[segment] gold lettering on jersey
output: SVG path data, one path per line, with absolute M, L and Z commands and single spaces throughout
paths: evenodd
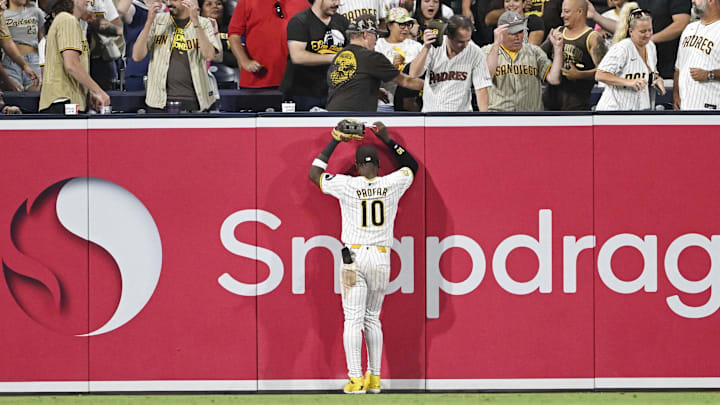
M 193 39 L 186 41 L 187 47 L 188 50 L 195 49 L 199 48 L 199 41 L 196 37 L 195 39 Z
M 574 64 L 576 64 L 582 60 L 583 56 L 583 50 L 572 44 L 565 43 L 563 47 L 563 60 L 565 64 L 565 68 L 570 68 L 569 63 L 571 62 Z
M 167 43 L 168 39 L 168 35 L 167 34 L 164 34 L 160 35 L 156 35 L 153 40 L 153 43 L 156 45 L 163 45 Z
M 714 42 L 709 39 L 699 35 L 690 35 L 685 38 L 681 46 L 684 48 L 695 48 L 699 50 L 708 55 L 710 55 L 714 47 Z
M 507 64 L 505 65 L 501 65 L 496 67 L 495 76 L 502 76 L 512 74 L 516 75 L 520 75 L 537 76 L 538 72 L 538 68 L 536 66 L 524 65 Z
M 321 54 L 335 54 L 341 50 L 343 46 L 332 45 L 328 45 L 322 40 L 318 40 L 316 41 L 310 41 L 310 47 L 311 51 Z
M 89 52 L 89 45 L 87 40 L 85 38 L 82 42 L 82 52 L 85 53 Z
M 180 28 L 177 28 L 174 35 L 173 41 L 171 47 L 171 49 L 177 49 L 181 51 L 187 51 L 188 48 L 187 43 L 185 39 L 184 33 L 184 29 Z
M 387 186 L 383 188 L 375 188 L 357 189 L 356 191 L 358 198 L 363 199 L 371 199 L 375 198 L 386 197 L 388 190 Z
M 9 26 L 14 26 L 33 25 L 37 24 L 37 19 L 35 18 L 26 18 L 19 20 L 15 20 L 11 18 L 7 18 L 6 21 L 6 25 Z

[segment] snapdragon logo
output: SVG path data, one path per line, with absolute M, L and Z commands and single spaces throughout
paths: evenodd
M 10 291 L 17 303 L 30 317 L 47 326 L 57 320 L 66 321 L 70 316 L 63 317 L 63 311 L 69 311 L 80 300 L 72 294 L 85 295 L 89 278 L 82 268 L 64 268 L 47 257 L 47 252 L 58 251 L 57 245 L 76 252 L 66 252 L 66 256 L 83 258 L 89 242 L 90 249 L 102 249 L 97 255 L 109 255 L 119 271 L 119 277 L 109 278 L 119 282 L 120 286 L 109 286 L 119 290 L 116 306 L 107 320 L 98 327 L 89 331 L 85 320 L 73 326 L 84 326 L 86 333 L 72 333 L 82 337 L 102 335 L 121 327 L 133 319 L 145 306 L 153 295 L 159 280 L 162 261 L 162 248 L 158 229 L 150 213 L 140 200 L 123 187 L 104 179 L 79 177 L 57 183 L 49 187 L 33 199 L 26 200 L 14 215 L 11 225 L 12 248 L 2 252 L 3 268 Z M 48 292 L 53 305 L 39 305 L 37 301 L 47 301 Z M 102 289 L 93 294 L 104 295 Z M 65 258 L 63 265 L 73 261 Z M 23 228 L 33 227 L 31 232 Z M 41 230 L 34 229 L 40 224 Z M 88 267 L 92 273 L 94 266 Z M 109 287 L 102 283 L 99 287 Z
M 552 210 L 541 209 L 538 215 L 537 237 L 526 234 L 510 235 L 499 243 L 492 256 L 473 239 L 465 235 L 449 235 L 441 240 L 435 236 L 426 236 L 426 318 L 434 319 L 440 316 L 440 294 L 457 295 L 469 294 L 478 288 L 488 273 L 492 273 L 498 285 L 508 293 L 521 296 L 537 292 L 543 294 L 553 293 L 553 251 Z M 703 318 L 714 314 L 720 306 L 720 235 L 706 236 L 694 233 L 687 233 L 672 240 L 664 254 L 664 273 L 671 285 L 684 294 L 698 294 L 710 291 L 709 299 L 702 305 L 692 306 L 684 303 L 676 293 L 666 297 L 666 302 L 671 311 L 684 318 Z M 621 233 L 610 237 L 598 248 L 597 269 L 601 281 L 609 289 L 619 294 L 654 293 L 658 291 L 658 253 L 657 235 L 640 235 Z M 242 242 L 236 239 L 234 229 L 243 222 L 258 222 L 274 230 L 281 226 L 282 220 L 270 212 L 262 210 L 241 210 L 227 217 L 221 226 L 220 239 L 225 248 L 236 255 L 261 261 L 269 267 L 270 273 L 267 279 L 257 284 L 242 283 L 226 272 L 217 281 L 225 289 L 235 294 L 247 296 L 268 294 L 278 287 L 284 276 L 284 263 L 274 251 Z M 305 257 L 312 248 L 323 248 L 332 252 L 335 265 L 334 277 L 335 293 L 340 294 L 340 251 L 343 245 L 336 239 L 327 235 L 319 235 L 306 239 L 298 236 L 291 239 L 292 281 L 292 293 L 305 294 Z M 562 239 L 562 265 L 563 293 L 574 294 L 577 290 L 577 259 L 581 252 L 596 248 L 595 235 L 564 235 Z M 398 275 L 390 283 L 387 293 L 401 292 L 407 294 L 414 293 L 413 276 L 414 271 L 413 254 L 415 241 L 413 237 L 402 237 L 400 241 L 394 239 L 393 250 L 400 258 L 401 267 Z M 440 262 L 442 255 L 454 247 L 463 251 L 471 258 L 471 271 L 465 280 L 455 282 L 446 279 L 441 273 Z M 679 258 L 682 252 L 691 247 L 701 248 L 711 261 L 705 277 L 699 280 L 689 280 L 682 275 L 679 268 Z M 633 280 L 622 280 L 615 273 L 612 266 L 612 258 L 620 248 L 630 248 L 639 252 L 643 259 L 642 272 Z M 523 248 L 530 250 L 537 258 L 538 266 L 533 277 L 526 281 L 515 280 L 508 271 L 507 260 L 512 251 Z

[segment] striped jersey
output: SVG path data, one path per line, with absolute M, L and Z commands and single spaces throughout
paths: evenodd
M 471 90 L 474 85 L 475 90 L 491 87 L 492 85 L 485 55 L 475 43 L 469 42 L 466 48 L 452 58 L 448 58 L 446 46 L 449 40 L 446 35 L 443 40 L 443 45 L 429 49 L 425 65 L 425 80 L 423 90 L 423 105 L 422 112 L 459 112 L 472 111 L 471 98 Z
M 412 183 L 414 176 L 411 170 L 407 167 L 403 167 L 385 176 L 368 179 L 363 176 L 336 175 L 324 173 L 321 178 L 320 185 L 323 193 L 332 195 L 339 200 L 342 218 L 342 231 L 341 238 L 342 242 L 348 245 L 355 244 L 390 247 L 393 245 L 393 233 L 394 223 L 398 208 L 399 200 Z
M 387 17 L 387 12 L 383 0 L 343 0 L 340 5 L 337 11 L 345 17 L 353 24 L 359 15 L 366 14 L 370 14 L 376 16 L 377 23 L 378 21 Z
M 657 71 L 657 53 L 655 45 L 651 40 L 646 46 L 647 60 L 647 67 L 631 38 L 625 38 L 611 48 L 599 64 L 597 70 L 609 73 L 624 79 L 634 79 L 641 78 L 649 81 L 650 73 L 648 70 L 648 65 L 653 71 Z M 655 91 L 648 85 L 643 90 L 637 91 L 629 87 L 607 85 L 597 105 L 595 110 L 646 110 L 651 108 L 649 91 Z
M 545 79 L 551 67 L 552 63 L 543 50 L 538 46 L 531 44 L 524 44 L 517 52 L 512 52 L 501 46 L 499 47 L 497 65 L 492 82 L 494 86 L 489 89 L 489 111 L 543 111 L 542 94 L 542 83 Z M 492 48 L 492 43 L 482 47 L 483 54 L 488 55 Z
M 720 78 L 710 81 L 697 82 L 690 76 L 690 68 L 698 68 L 706 70 L 720 69 L 720 21 L 720 19 L 706 25 L 699 21 L 690 23 L 681 34 L 675 68 L 679 71 L 678 80 L 679 92 L 682 110 L 716 110 L 720 108 Z

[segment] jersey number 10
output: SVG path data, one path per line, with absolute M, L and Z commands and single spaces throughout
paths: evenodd
M 382 200 L 375 200 L 370 203 L 370 206 L 368 210 L 368 201 L 366 200 L 361 201 L 362 213 L 362 227 L 368 227 L 368 218 L 373 226 L 380 226 L 384 225 L 384 204 Z

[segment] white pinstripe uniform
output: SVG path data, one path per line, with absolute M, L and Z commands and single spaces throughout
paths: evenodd
M 343 288 L 342 299 L 345 319 L 343 338 L 349 377 L 362 377 L 361 351 L 362 343 L 362 331 L 364 330 L 368 354 L 368 371 L 375 376 L 380 376 L 383 335 L 379 317 L 390 274 L 390 248 L 393 243 L 393 231 L 399 200 L 412 183 L 414 175 L 409 168 L 403 167 L 388 175 L 371 179 L 360 176 L 356 177 L 324 173 L 321 178 L 320 185 L 323 192 L 338 198 L 341 207 L 342 221 L 342 242 L 350 248 L 355 257 L 357 280 L 354 286 L 348 289 Z
M 631 79 L 642 78 L 648 81 L 649 75 L 648 66 L 656 72 L 657 54 L 655 44 L 651 41 L 646 45 L 647 67 L 636 47 L 630 38 L 625 38 L 612 47 L 598 65 L 597 70 L 606 72 L 625 79 Z M 646 110 L 651 108 L 649 91 L 654 91 L 650 86 L 646 86 L 643 90 L 639 91 L 622 86 L 614 86 L 608 85 L 603 92 L 595 110 Z
M 678 80 L 679 92 L 682 110 L 720 110 L 720 80 L 697 82 L 690 76 L 690 68 L 698 68 L 706 70 L 720 69 L 720 19 L 712 23 L 704 25 L 699 21 L 691 23 L 687 26 L 681 35 L 675 68 L 679 71 Z
M 387 12 L 383 0 L 343 0 L 337 11 L 347 18 L 351 23 L 355 22 L 357 17 L 363 14 L 368 14 L 375 15 L 378 23 L 380 19 L 387 19 Z
M 493 87 L 487 64 L 486 56 L 475 43 L 470 42 L 464 50 L 449 60 L 446 48 L 449 39 L 445 35 L 442 46 L 429 48 L 425 65 L 426 75 L 423 90 L 423 105 L 422 112 L 459 112 L 472 111 L 471 98 L 472 85 L 477 90 L 484 88 Z

